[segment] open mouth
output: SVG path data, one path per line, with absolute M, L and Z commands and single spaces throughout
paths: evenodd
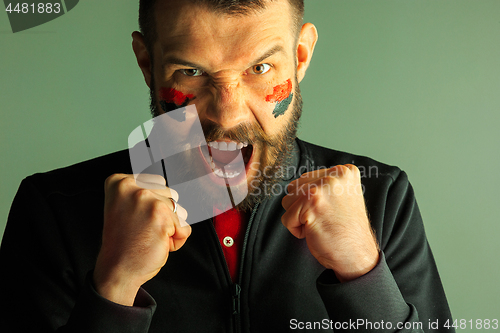
M 211 170 L 213 174 L 219 178 L 226 179 L 230 179 L 239 178 L 239 176 L 246 176 L 246 167 L 250 161 L 253 154 L 253 146 L 247 142 L 225 141 L 222 140 L 218 141 L 214 141 L 208 142 L 208 154 L 202 153 L 208 166 Z
M 249 161 L 252 155 L 253 150 L 253 146 L 246 143 L 231 141 L 213 141 L 208 143 L 210 158 L 210 165 L 215 175 L 221 178 L 226 178 L 230 179 L 238 176 L 245 171 L 245 166 Z M 243 159 L 243 164 L 239 157 L 240 152 Z

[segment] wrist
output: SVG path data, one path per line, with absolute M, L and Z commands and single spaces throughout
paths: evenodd
M 380 255 L 378 251 L 369 255 L 366 255 L 352 263 L 343 265 L 338 267 L 331 267 L 335 274 L 338 280 L 342 283 L 350 281 L 362 276 L 366 274 L 376 267 L 380 259 Z
M 129 306 L 133 306 L 138 290 L 139 292 L 140 285 L 132 282 L 130 278 L 124 277 L 120 277 L 116 275 L 105 275 L 100 273 L 96 268 L 93 275 L 93 281 L 94 287 L 97 293 L 108 300 L 121 305 Z

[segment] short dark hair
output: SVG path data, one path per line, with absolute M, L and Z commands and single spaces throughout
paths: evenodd
M 245 14 L 253 10 L 265 9 L 267 2 L 275 0 L 188 0 L 193 3 L 205 5 L 211 8 L 215 11 L 228 14 L 239 15 Z M 140 31 L 144 37 L 146 46 L 151 57 L 153 54 L 153 45 L 157 38 L 155 22 L 155 8 L 156 0 L 140 0 L 139 5 L 139 25 Z M 288 0 L 291 6 L 295 30 L 297 37 L 302 25 L 304 12 L 304 0 Z

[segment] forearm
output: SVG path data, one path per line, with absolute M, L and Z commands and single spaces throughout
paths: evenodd
M 387 332 L 396 331 L 406 332 L 420 332 L 418 322 L 418 315 L 414 307 L 406 303 L 385 261 L 385 257 L 381 253 L 379 263 L 368 273 L 356 279 L 341 284 L 331 270 L 327 270 L 318 278 L 317 287 L 332 321 L 337 324 L 337 328 L 348 330 L 355 328 L 365 332 L 380 331 L 381 325 L 385 327 Z M 412 327 L 407 331 L 403 327 Z M 403 330 L 397 330 L 401 326 Z
M 71 314 L 66 326 L 62 327 L 58 332 L 65 333 L 83 333 L 106 332 L 135 333 L 148 332 L 153 315 L 156 308 L 156 302 L 146 291 L 141 288 L 138 292 L 134 302 L 133 306 L 126 306 L 112 302 L 98 294 L 94 288 L 91 280 L 92 272 L 90 272 L 86 280 L 85 286 L 81 293 Z

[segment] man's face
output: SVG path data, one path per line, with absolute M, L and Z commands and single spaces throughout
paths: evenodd
M 152 100 L 152 112 L 156 116 L 189 104 L 195 104 L 209 150 L 200 151 L 206 168 L 211 171 L 211 181 L 204 190 L 210 193 L 210 187 L 231 185 L 232 191 L 239 186 L 248 188 L 248 197 L 237 207 L 245 210 L 251 208 L 263 192 L 264 182 L 269 185 L 280 178 L 274 176 L 277 167 L 283 163 L 291 149 L 301 111 L 301 102 L 296 63 L 296 36 L 291 20 L 291 9 L 287 0 L 268 3 L 267 8 L 258 12 L 251 11 L 243 15 L 229 15 L 216 12 L 209 8 L 188 2 L 158 1 L 156 11 L 157 40 L 154 49 L 150 87 Z M 231 162 L 240 152 L 243 157 L 244 167 Z

